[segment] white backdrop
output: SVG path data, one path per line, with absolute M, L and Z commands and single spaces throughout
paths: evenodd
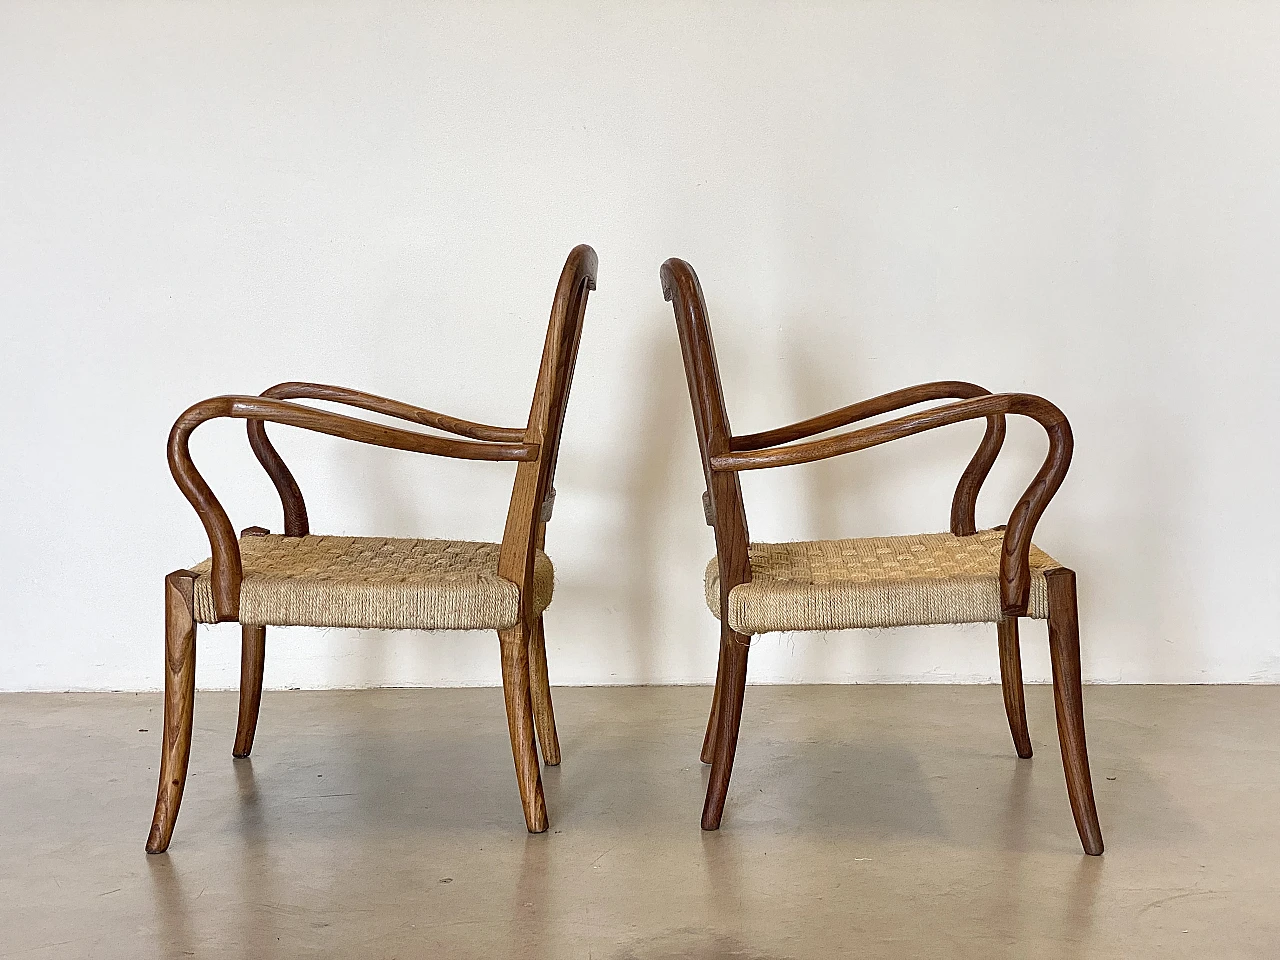
M 1070 415 L 1077 459 L 1036 540 L 1080 573 L 1086 677 L 1101 682 L 1277 681 L 1277 325 L 1280 307 L 1280 8 L 1227 2 L 710 4 L 332 3 L 0 3 L 0 592 L 0 689 L 153 689 L 161 683 L 161 577 L 208 554 L 200 524 L 167 475 L 163 441 L 174 416 L 196 399 L 301 378 L 354 386 L 480 420 L 524 422 L 555 277 L 573 243 L 591 242 L 601 254 L 564 441 L 549 551 L 558 565 L 557 598 L 547 616 L 553 682 L 583 684 L 707 681 L 715 666 L 717 627 L 701 603 L 701 570 L 713 547 L 701 515 L 699 470 L 671 312 L 659 293 L 658 264 L 677 254 L 697 267 L 710 300 L 733 424 L 746 433 L 919 381 L 950 377 L 1049 396 Z M 432 460 L 279 429 L 274 434 L 302 483 L 317 532 L 498 538 L 512 468 Z M 971 424 L 819 465 L 748 476 L 745 489 L 757 540 L 943 530 L 952 487 L 983 428 Z M 495 683 L 499 669 L 492 635 L 273 630 L 266 676 L 271 687 Z M 751 661 L 755 681 L 991 680 L 998 674 L 993 627 L 763 637 Z M 273 490 L 248 451 L 239 423 L 204 426 L 192 446 L 237 526 L 281 524 Z M 1045 450 L 1035 427 L 1018 422 L 978 510 L 980 523 L 1001 523 Z M 229 625 L 202 631 L 199 683 L 235 685 L 239 634 Z M 1048 676 L 1042 625 L 1023 633 L 1028 676 Z

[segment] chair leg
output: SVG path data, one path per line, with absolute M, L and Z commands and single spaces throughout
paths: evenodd
M 1086 745 L 1082 695 L 1076 583 L 1074 572 L 1064 568 L 1047 572 L 1049 600 L 1049 635 L 1057 724 L 1069 799 L 1082 845 L 1087 855 L 1100 855 L 1104 848 L 1091 781 Z
M 1033 754 L 1026 716 L 1022 670 L 1020 656 L 1018 621 L 1017 617 L 1007 617 L 997 622 L 1002 690 L 1006 712 L 1017 755 L 1021 758 L 1030 758 Z
M 718 728 L 722 686 L 724 681 L 725 667 L 725 651 L 722 643 L 718 664 L 711 709 L 699 759 L 706 764 L 711 764 L 714 759 Z
M 193 707 L 195 687 L 195 626 L 193 596 L 194 573 L 182 570 L 169 575 L 165 582 L 165 691 L 162 752 L 156 805 L 146 847 L 147 853 L 162 853 L 168 848 L 180 806 L 188 768 L 193 722 Z
M 550 767 L 561 763 L 561 755 L 556 728 L 547 664 L 543 618 L 540 614 L 532 630 L 529 645 L 529 667 L 533 710 L 538 742 L 541 748 L 543 762 Z
M 242 625 L 242 649 L 238 723 L 232 755 L 237 758 L 249 757 L 252 749 L 260 709 L 264 672 L 266 626 Z
M 522 622 L 498 632 L 501 650 L 501 664 L 506 710 L 517 777 L 527 828 L 530 833 L 542 833 L 548 828 L 548 822 L 537 754 L 530 687 L 529 660 L 529 629 Z
M 734 762 L 744 700 L 749 646 L 749 638 L 733 632 L 728 626 L 722 625 L 722 674 L 718 687 L 720 693 L 718 706 L 715 711 L 717 716 L 717 729 L 711 773 L 702 818 L 702 829 L 715 831 L 720 825 Z

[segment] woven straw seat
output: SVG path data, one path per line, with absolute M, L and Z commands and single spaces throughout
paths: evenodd
M 500 544 L 464 541 L 328 536 L 246 535 L 240 539 L 243 573 L 238 621 L 248 625 L 286 625 L 394 629 L 506 629 L 519 622 L 519 593 L 517 585 L 497 575 Z M 198 622 L 216 622 L 210 577 L 211 561 L 194 566 L 194 612 Z M 541 613 L 552 601 L 553 564 L 541 550 L 535 554 L 533 601 L 534 614 Z
M 728 601 L 729 627 L 743 635 L 782 631 L 823 630 L 1000 621 L 1001 611 L 998 577 L 1003 530 L 988 530 L 960 538 L 949 533 L 910 536 L 779 543 L 752 543 L 749 550 L 752 579 L 732 589 Z M 1048 592 L 1044 573 L 1061 565 L 1033 545 L 1030 552 L 1031 586 L 1027 617 L 1048 618 Z M 719 617 L 720 590 L 718 561 L 713 557 L 705 573 L 706 602 Z

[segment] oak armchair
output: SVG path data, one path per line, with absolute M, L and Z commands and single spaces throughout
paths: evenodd
M 561 432 L 588 294 L 596 286 L 597 257 L 585 244 L 571 251 L 558 282 L 528 421 L 524 427 L 500 427 L 472 422 L 343 387 L 285 382 L 257 396 L 221 396 L 197 403 L 178 417 L 168 440 L 168 459 L 175 481 L 197 512 L 210 541 L 212 559 L 166 577 L 165 701 L 162 755 L 156 807 L 146 849 L 155 854 L 168 848 L 183 793 L 192 735 L 196 623 L 238 621 L 242 626 L 242 676 L 234 757 L 250 755 L 261 701 L 267 625 L 290 625 L 398 629 L 493 629 L 498 632 L 507 720 L 527 830 L 543 832 L 548 824 L 535 743 L 535 730 L 546 764 L 559 764 L 560 757 L 547 671 L 542 613 L 551 601 L 554 570 L 542 549 L 555 495 L 553 481 Z M 312 535 L 301 489 L 266 434 L 267 421 L 382 447 L 462 459 L 518 463 L 502 543 Z M 283 506 L 284 533 L 249 527 L 238 540 L 226 512 L 193 463 L 187 442 L 200 423 L 219 418 L 245 419 L 251 447 L 275 485 Z M 332 401 L 456 435 L 449 437 L 375 423 L 295 403 L 300 399 Z
M 1051 402 L 1030 394 L 995 394 L 966 382 L 937 382 L 904 389 L 773 430 L 737 437 L 731 432 L 723 395 L 705 300 L 695 271 L 681 259 L 670 259 L 660 269 L 664 296 L 673 303 L 705 477 L 704 512 L 715 533 L 717 554 L 708 565 L 705 580 L 707 606 L 721 621 L 720 660 L 701 759 L 713 766 L 701 821 L 704 830 L 719 828 L 732 770 L 743 706 L 750 636 L 768 632 L 976 622 L 996 622 L 1004 702 L 1017 754 L 1024 759 L 1033 754 L 1025 713 L 1017 618 L 1048 618 L 1057 723 L 1071 807 L 1084 850 L 1095 856 L 1103 851 L 1085 744 L 1075 575 L 1032 544 L 1035 526 L 1065 476 L 1072 454 L 1072 433 L 1066 417 Z M 739 477 L 740 471 L 800 464 L 854 452 L 947 425 L 980 418 L 987 420 L 984 438 L 961 477 L 952 502 L 950 532 L 915 536 L 766 544 L 750 542 Z M 1049 439 L 1048 455 L 1003 527 L 979 532 L 975 525 L 976 497 L 1002 446 L 1006 415 L 1026 416 L 1040 424 Z M 920 403 L 941 400 L 956 401 L 822 439 L 814 436 Z

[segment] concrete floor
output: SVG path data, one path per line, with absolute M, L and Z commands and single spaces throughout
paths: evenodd
M 737 766 L 722 831 L 706 835 L 698 827 L 705 773 L 696 756 L 710 692 L 705 688 L 599 688 L 556 691 L 564 764 L 544 772 L 552 829 L 539 837 L 524 833 L 498 690 L 400 690 L 266 695 L 254 759 L 233 762 L 234 695 L 199 694 L 191 775 L 171 850 L 153 858 L 143 853 L 155 786 L 161 705 L 158 695 L 11 695 L 0 697 L 0 957 L 460 957 L 614 958 L 618 960 L 838 957 L 1280 957 L 1280 687 L 1094 687 L 1085 691 L 1093 770 L 1108 851 L 1100 860 L 1082 856 L 1065 796 L 1049 689 L 1028 690 L 1035 760 L 1016 760 L 996 687 L 751 687 Z

